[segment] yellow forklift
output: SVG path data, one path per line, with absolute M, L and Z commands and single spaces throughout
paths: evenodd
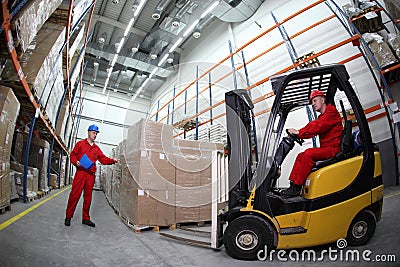
M 218 215 L 217 220 L 214 246 L 218 248 L 224 245 L 226 252 L 234 258 L 244 260 L 256 260 L 259 252 L 265 250 L 303 248 L 333 243 L 340 239 L 346 239 L 348 245 L 355 246 L 366 244 L 374 234 L 376 223 L 381 218 L 383 199 L 383 185 L 379 152 L 377 146 L 372 142 L 370 130 L 362 107 L 349 81 L 349 76 L 344 65 L 335 64 L 292 71 L 271 78 L 272 87 L 275 97 L 266 127 L 258 162 L 254 164 L 257 148 L 254 136 L 253 104 L 246 90 L 236 90 L 225 93 L 228 139 L 228 151 L 229 201 L 227 210 Z M 341 145 L 341 151 L 333 158 L 316 163 L 299 196 L 288 198 L 281 196 L 277 181 L 280 177 L 282 165 L 286 156 L 297 142 L 300 146 L 304 141 L 286 133 L 284 129 L 292 127 L 287 120 L 291 113 L 308 105 L 311 91 L 317 89 L 324 92 L 328 103 L 339 104 L 342 108 L 344 128 Z

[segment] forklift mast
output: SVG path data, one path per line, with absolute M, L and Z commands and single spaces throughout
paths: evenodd
M 254 117 L 253 110 L 254 106 L 247 91 L 243 89 L 236 90 L 230 91 L 225 94 L 226 108 L 226 113 L 228 140 L 228 158 L 230 163 L 228 167 L 229 179 L 229 209 L 246 205 L 250 192 L 249 186 L 253 173 L 253 163 L 255 160 L 256 156 L 253 152 L 254 144 L 253 131 L 254 127 L 252 118 Z

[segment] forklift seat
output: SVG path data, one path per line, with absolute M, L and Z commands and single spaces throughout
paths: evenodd
M 340 147 L 341 147 L 341 151 L 336 154 L 333 158 L 325 159 L 326 160 L 317 161 L 311 171 L 314 171 L 337 162 L 347 159 L 354 156 L 354 143 L 352 129 L 352 123 L 350 120 L 346 120 L 345 123 L 344 129 L 342 135 Z

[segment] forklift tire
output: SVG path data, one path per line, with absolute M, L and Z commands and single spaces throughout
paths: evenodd
M 348 245 L 353 246 L 358 246 L 365 245 L 370 239 L 373 235 L 376 227 L 376 219 L 375 215 L 372 211 L 368 210 L 363 210 L 354 218 L 348 230 L 347 238 Z
M 243 215 L 230 222 L 224 232 L 223 239 L 225 249 L 228 255 L 236 259 L 243 260 L 256 260 L 258 252 L 262 250 L 262 255 L 267 254 L 266 248 L 270 251 L 274 243 L 274 230 L 268 222 L 262 218 L 252 215 Z

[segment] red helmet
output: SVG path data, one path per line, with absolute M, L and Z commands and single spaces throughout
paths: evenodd
M 318 96 L 321 96 L 326 97 L 326 96 L 322 91 L 318 90 L 313 90 L 310 95 L 310 99 L 309 100 L 311 104 L 312 100 L 312 99 Z

